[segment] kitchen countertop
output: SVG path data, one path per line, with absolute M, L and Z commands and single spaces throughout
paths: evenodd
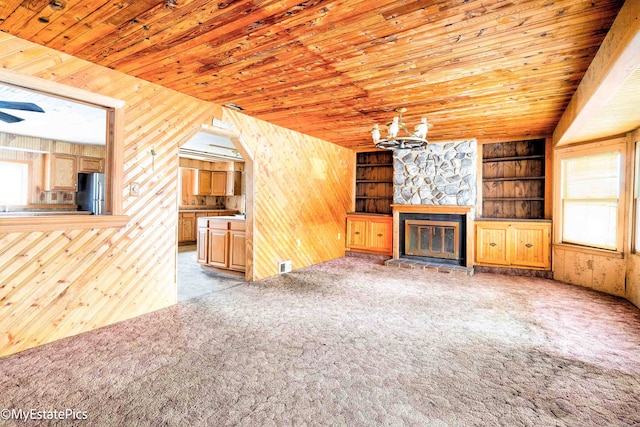
M 198 227 L 206 227 L 209 221 L 216 220 L 227 221 L 231 221 L 246 222 L 246 215 L 231 215 L 229 216 L 206 216 L 197 218 Z
M 208 207 L 188 206 L 180 206 L 179 208 L 179 212 L 223 212 L 234 213 L 238 211 L 233 209 L 215 208 Z

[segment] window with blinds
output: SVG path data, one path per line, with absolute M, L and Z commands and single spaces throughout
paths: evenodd
M 562 209 L 563 215 L 562 238 L 563 242 L 613 250 L 617 249 L 618 235 L 618 220 L 620 205 L 622 157 L 620 151 L 613 151 L 586 155 L 578 157 L 566 158 L 562 160 Z
M 6 206 L 21 205 L 26 205 L 29 192 L 29 165 L 27 162 L 13 161 L 0 161 L 0 182 L 4 183 L 0 188 L 0 205 Z

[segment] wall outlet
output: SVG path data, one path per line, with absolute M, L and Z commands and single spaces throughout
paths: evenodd
M 341 233 L 338 233 L 338 237 L 337 237 L 339 241 L 341 238 Z
M 136 197 L 139 196 L 140 192 L 140 187 L 139 183 L 134 182 L 130 184 L 130 196 Z
M 302 246 L 301 245 L 301 241 L 299 237 L 296 241 L 298 247 Z
M 288 261 L 283 261 L 278 263 L 278 274 L 280 274 L 287 273 L 292 271 L 292 265 L 291 260 L 286 260 Z

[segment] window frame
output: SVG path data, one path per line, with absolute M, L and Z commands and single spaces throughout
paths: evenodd
M 558 148 L 555 150 L 554 161 L 554 244 L 581 248 L 588 251 L 595 251 L 621 255 L 624 251 L 626 230 L 625 223 L 629 190 L 626 185 L 629 179 L 627 171 L 628 157 L 626 138 L 621 136 L 604 141 L 574 146 Z M 564 219 L 564 201 L 563 194 L 565 183 L 563 165 L 563 160 L 573 158 L 600 154 L 613 151 L 620 155 L 620 170 L 619 195 L 617 207 L 616 238 L 615 248 L 608 248 L 571 242 L 563 241 Z
M 106 215 L 39 215 L 36 222 L 33 216 L 0 218 L 0 232 L 45 231 L 54 230 L 121 227 L 127 225 L 129 217 L 123 214 L 123 203 L 122 196 L 124 164 L 124 101 L 74 87 L 19 73 L 10 70 L 0 69 L 0 82 L 39 92 L 50 96 L 63 98 L 105 109 L 107 116 L 105 172 L 107 177 L 106 186 Z

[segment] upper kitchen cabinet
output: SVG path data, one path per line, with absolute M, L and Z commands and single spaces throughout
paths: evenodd
M 195 188 L 195 184 L 197 180 L 197 175 L 198 171 L 195 169 L 180 167 L 180 186 L 181 192 L 180 196 L 182 205 L 188 205 L 189 203 L 190 197 L 196 195 Z
M 241 180 L 241 176 L 242 172 L 238 171 L 223 171 L 197 170 L 197 183 L 195 195 L 216 196 L 228 196 L 239 195 L 242 193 Z M 184 177 L 183 178 L 183 182 L 185 182 Z
M 105 169 L 105 158 L 89 157 L 82 156 L 78 158 L 78 173 L 104 173 Z
M 211 190 L 210 194 L 214 196 L 222 196 L 226 195 L 227 189 L 227 173 L 219 171 L 211 171 Z
M 224 196 L 226 193 L 226 187 L 227 177 L 226 172 L 203 170 L 198 170 L 197 177 L 197 188 L 196 195 Z
M 242 195 L 242 171 L 228 171 L 226 178 L 226 196 Z
M 211 172 L 207 170 L 197 170 L 197 177 L 195 195 L 211 195 Z
M 61 154 L 45 154 L 44 168 L 45 166 L 44 177 L 45 180 L 44 185 L 45 191 L 57 190 L 60 191 L 77 191 L 77 156 Z

